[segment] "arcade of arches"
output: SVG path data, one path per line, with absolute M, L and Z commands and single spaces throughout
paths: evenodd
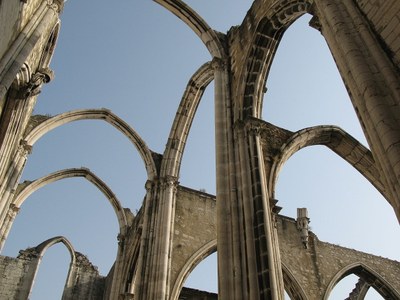
M 307 209 L 299 207 L 297 219 L 282 216 L 274 196 L 277 178 L 282 167 L 291 156 L 302 148 L 313 145 L 324 145 L 352 166 L 376 188 L 393 208 L 393 212 L 400 221 L 400 4 L 397 0 L 254 0 L 241 25 L 234 27 L 226 34 L 217 33 L 195 12 L 181 0 L 153 0 L 179 18 L 198 35 L 213 59 L 204 63 L 191 77 L 178 108 L 164 152 L 160 155 L 151 150 L 133 128 L 107 109 L 88 109 L 67 112 L 51 117 L 32 115 L 42 85 L 53 79 L 53 72 L 48 68 L 56 46 L 64 0 L 29 0 L 25 1 L 0 1 L 0 106 L 0 248 L 4 244 L 22 203 L 36 190 L 49 183 L 71 177 L 83 177 L 102 192 L 114 210 L 119 226 L 116 261 L 107 276 L 101 276 L 88 258 L 76 251 L 67 237 L 58 236 L 20 252 L 17 258 L 0 256 L 0 299 L 28 299 L 41 260 L 47 249 L 57 243 L 63 243 L 72 257 L 62 299 L 218 299 L 284 299 L 285 290 L 291 299 L 327 299 L 337 283 L 351 273 L 360 279 L 347 299 L 364 299 L 368 289 L 373 288 L 385 299 L 400 299 L 400 263 L 395 261 L 320 241 L 310 229 Z M 334 126 L 319 126 L 292 132 L 261 120 L 263 95 L 272 61 L 285 30 L 297 19 L 307 13 L 313 15 L 310 25 L 323 35 L 335 60 L 369 144 L 370 151 L 342 129 Z M 141 208 L 136 215 L 125 209 L 105 182 L 85 167 L 60 170 L 31 182 L 18 182 L 34 143 L 52 129 L 70 122 L 92 119 L 102 120 L 121 132 L 135 147 L 143 161 L 147 177 L 145 197 Z M 215 90 L 216 196 L 179 186 L 179 175 L 184 149 L 196 111 L 205 89 L 212 80 Z M 182 288 L 184 282 L 192 270 L 206 257 L 218 249 L 219 295 Z

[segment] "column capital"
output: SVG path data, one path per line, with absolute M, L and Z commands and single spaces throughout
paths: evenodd
M 178 177 L 169 175 L 167 175 L 160 179 L 161 186 L 164 187 L 171 187 L 176 188 L 179 184 Z
M 214 71 L 222 71 L 227 69 L 227 64 L 228 66 L 226 59 L 222 59 L 217 57 L 214 57 L 211 62 L 211 66 Z
M 32 146 L 28 144 L 26 140 L 20 140 L 20 141 L 19 145 L 18 150 L 22 156 L 26 157 L 28 155 L 32 153 Z
M 19 211 L 21 209 L 14 204 L 10 204 L 9 207 L 9 212 L 13 214 L 14 215 L 16 215 Z

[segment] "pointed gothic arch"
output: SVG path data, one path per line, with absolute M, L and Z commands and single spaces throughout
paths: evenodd
M 162 177 L 168 175 L 178 177 L 185 146 L 189 135 L 191 126 L 196 114 L 197 108 L 202 98 L 204 92 L 208 85 L 214 79 L 214 72 L 211 65 L 211 61 L 203 65 L 193 74 L 188 83 L 177 111 L 170 133 L 164 154 L 164 158 L 161 167 L 160 176 Z
M 157 169 L 153 157 L 153 152 L 148 147 L 144 141 L 134 129 L 130 127 L 127 123 L 114 114 L 110 110 L 102 108 L 104 109 L 90 109 L 76 110 L 60 114 L 50 118 L 44 121 L 32 129 L 25 137 L 24 144 L 32 147 L 37 140 L 50 131 L 60 126 L 74 121 L 85 120 L 102 120 L 110 124 L 124 134 L 124 136 L 128 138 L 137 149 L 145 165 L 148 179 L 153 181 L 157 176 Z
M 303 289 L 293 274 L 287 266 L 283 263 L 282 264 L 282 269 L 284 284 L 285 290 L 292 300 L 306 300 L 308 299 Z
M 336 284 L 345 277 L 351 274 L 355 275 L 362 279 L 372 287 L 385 299 L 400 299 L 400 294 L 380 275 L 369 266 L 365 264 L 361 263 L 353 263 L 343 268 L 338 272 L 334 275 L 326 289 L 323 300 L 328 300 L 329 296 L 333 289 Z
M 225 53 L 224 48 L 216 32 L 189 6 L 180 0 L 153 0 L 157 3 L 161 5 L 179 18 L 190 28 L 195 32 L 207 48 L 210 53 L 213 57 L 221 58 L 225 57 Z
M 383 196 L 387 198 L 385 187 L 380 178 L 378 170 L 373 157 L 371 151 L 364 146 L 349 134 L 339 127 L 326 125 L 327 126 L 317 126 L 303 129 L 296 132 L 291 137 L 281 148 L 279 154 L 274 162 L 272 167 L 269 185 L 270 185 L 271 194 L 274 195 L 277 180 L 280 170 L 289 158 L 298 151 L 306 147 L 316 145 L 324 145 L 334 152 L 346 161 L 364 176 Z
M 262 111 L 262 102 L 265 82 L 280 41 L 286 29 L 303 14 L 311 12 L 311 3 L 307 0 L 289 0 L 291 1 L 276 2 L 270 7 L 266 16 L 259 21 L 251 40 L 251 44 L 246 54 L 246 60 L 245 67 L 242 71 L 244 80 L 238 88 L 239 90 L 238 94 L 243 95 L 238 106 L 238 111 L 235 112 L 236 118 L 243 119 L 250 117 L 260 118 Z
M 35 180 L 22 187 L 16 195 L 11 205 L 18 209 L 19 209 L 26 199 L 33 193 L 42 187 L 53 182 L 58 181 L 64 179 L 78 177 L 83 177 L 99 189 L 105 196 L 110 203 L 113 208 L 118 220 L 120 235 L 125 236 L 128 225 L 127 218 L 124 209 L 115 195 L 109 187 L 98 177 L 87 168 L 73 168 L 71 169 L 66 169 L 55 172 Z

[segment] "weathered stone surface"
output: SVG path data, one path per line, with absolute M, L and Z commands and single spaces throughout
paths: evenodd
M 55 180 L 82 175 L 103 192 L 114 208 L 120 227 L 117 258 L 106 279 L 101 276 L 87 258 L 76 252 L 65 238 L 57 237 L 22 252 L 18 258 L 0 257 L 0 299 L 27 299 L 41 256 L 48 247 L 57 242 L 65 243 L 71 254 L 71 268 L 62 299 L 172 299 L 216 299 L 218 295 L 182 288 L 183 282 L 194 267 L 219 247 L 219 298 L 232 300 L 253 299 L 283 299 L 283 287 L 292 299 L 325 299 L 334 285 L 344 276 L 353 273 L 361 278 L 349 298 L 361 297 L 371 286 L 387 299 L 400 299 L 400 268 L 398 262 L 323 242 L 308 230 L 308 217 L 303 209 L 297 220 L 277 215 L 279 208 L 273 198 L 276 179 L 283 164 L 299 149 L 312 145 L 325 145 L 353 166 L 375 186 L 389 202 L 400 220 L 400 2 L 396 0 L 254 0 L 241 25 L 233 27 L 227 34 L 216 32 L 189 7 L 179 0 L 154 0 L 183 20 L 198 36 L 214 58 L 202 66 L 190 79 L 177 112 L 165 150 L 162 155 L 153 152 L 129 125 L 106 109 L 71 111 L 52 117 L 31 115 L 42 86 L 53 77 L 49 67 L 59 29 L 59 15 L 63 7 L 63 0 L 0 1 L 0 247 L 4 243 L 24 197 L 37 188 Z M 279 43 L 285 31 L 297 18 L 306 13 L 312 14 L 311 26 L 321 32 L 328 44 L 348 91 L 370 146 L 369 150 L 337 126 L 319 126 L 292 132 L 260 120 L 266 80 Z M 141 155 L 147 172 L 146 193 L 143 206 L 136 216 L 123 208 L 108 186 L 87 169 L 72 169 L 59 171 L 32 182 L 17 183 L 35 141 L 50 130 L 66 123 L 85 119 L 99 119 L 107 122 L 127 136 Z M 212 195 L 178 186 L 179 176 L 184 149 L 195 113 L 204 90 L 213 79 L 215 88 L 217 200 Z

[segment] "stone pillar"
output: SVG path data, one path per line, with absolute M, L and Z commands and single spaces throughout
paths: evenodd
M 243 199 L 243 206 L 249 206 L 253 213 L 252 220 L 245 225 L 253 228 L 254 234 L 254 240 L 248 240 L 247 243 L 254 243 L 254 252 L 246 255 L 256 257 L 256 265 L 258 285 L 258 296 L 254 299 L 284 299 L 284 290 L 279 245 L 273 212 L 275 202 L 270 200 L 267 188 L 267 180 L 260 137 L 260 127 L 252 125 L 247 125 L 244 130 L 246 131 L 246 141 L 242 141 L 247 144 L 248 170 L 241 170 L 240 173 L 251 178 L 251 198 L 247 199 Z
M 395 67 L 381 46 L 367 19 L 362 14 L 354 1 L 342 1 L 320 0 L 315 2 L 315 12 L 321 26 L 321 31 L 329 46 L 348 90 L 353 104 L 369 144 L 375 160 L 380 168 L 382 177 L 391 196 L 388 200 L 393 207 L 399 220 L 400 216 L 400 163 L 400 77 Z
M 214 59 L 213 63 L 215 75 L 215 99 L 217 198 L 217 237 L 219 284 L 219 299 L 258 299 L 272 299 L 281 300 L 284 296 L 283 281 L 277 234 L 272 214 L 272 206 L 269 199 L 263 156 L 258 128 L 247 126 L 245 122 L 239 121 L 234 125 L 231 116 L 231 100 L 229 94 L 229 78 L 225 63 L 219 59 Z
M 232 229 L 232 219 L 236 217 L 231 207 L 233 198 L 231 194 L 235 194 L 235 190 L 233 178 L 234 174 L 232 167 L 233 160 L 231 122 L 230 113 L 230 105 L 227 67 L 226 62 L 218 58 L 214 58 L 212 64 L 214 70 L 215 124 L 216 169 L 217 238 L 218 272 L 218 294 L 220 299 L 238 299 L 242 296 L 239 272 L 240 272 L 240 265 L 235 265 L 235 261 L 234 257 L 235 253 L 232 244 L 235 237 L 235 233 Z
M 7 238 L 15 218 L 19 211 L 19 207 L 17 207 L 13 204 L 10 204 L 9 208 L 4 221 L 1 225 L 0 230 L 0 251 L 1 251 Z
M 142 237 L 141 247 L 139 255 L 139 263 L 135 280 L 134 295 L 134 299 L 144 299 L 142 300 L 152 299 L 157 300 L 168 299 L 169 295 L 169 270 L 172 244 L 173 222 L 175 202 L 176 187 L 178 183 L 176 177 L 171 176 L 167 176 L 156 183 L 147 183 L 147 192 Z

